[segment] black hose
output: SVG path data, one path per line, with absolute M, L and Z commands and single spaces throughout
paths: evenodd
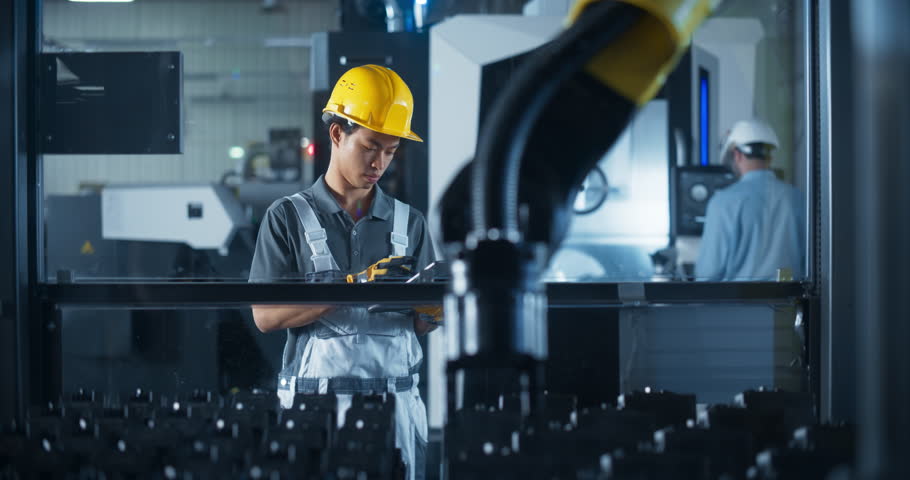
M 589 7 L 576 24 L 538 52 L 516 73 L 514 81 L 492 108 L 487 121 L 488 129 L 480 136 L 472 179 L 472 205 L 473 229 L 478 238 L 486 238 L 489 229 L 499 229 L 505 239 L 519 233 L 518 220 L 518 192 L 521 164 L 529 138 L 540 116 L 565 81 L 585 66 L 595 55 L 629 29 L 639 19 L 640 11 L 628 5 L 605 2 Z

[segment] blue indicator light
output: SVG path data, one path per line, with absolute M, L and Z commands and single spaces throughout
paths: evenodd
M 709 86 L 707 72 L 702 70 L 699 75 L 700 79 L 699 112 L 700 127 L 699 132 L 699 143 L 700 165 L 705 166 L 709 165 L 710 141 L 709 93 Z

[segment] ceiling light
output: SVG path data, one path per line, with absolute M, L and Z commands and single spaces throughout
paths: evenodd
M 134 1 L 132 0 L 69 0 L 70 2 L 85 3 L 129 3 Z

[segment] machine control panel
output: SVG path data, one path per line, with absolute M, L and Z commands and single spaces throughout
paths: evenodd
M 735 176 L 728 168 L 717 166 L 688 166 L 677 168 L 676 173 L 677 182 L 675 211 L 676 217 L 676 234 L 701 236 L 703 230 L 706 211 L 708 202 L 715 192 L 735 182 Z

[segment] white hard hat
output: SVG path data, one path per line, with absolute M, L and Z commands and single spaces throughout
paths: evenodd
M 778 138 L 772 127 L 762 120 L 756 119 L 737 121 L 727 133 L 721 149 L 721 158 L 725 158 L 733 147 L 741 148 L 747 145 L 758 143 L 770 145 L 775 148 L 779 147 L 779 143 Z M 743 153 L 750 154 L 749 150 Z

